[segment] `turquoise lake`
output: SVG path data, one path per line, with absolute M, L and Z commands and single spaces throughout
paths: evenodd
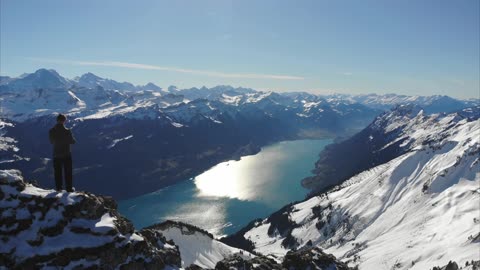
M 308 192 L 300 183 L 303 178 L 312 175 L 312 170 L 320 152 L 325 146 L 331 143 L 332 139 L 308 140 L 285 141 L 266 146 L 257 154 L 243 157 L 238 161 L 228 161 L 220 163 L 201 174 L 193 178 L 148 194 L 119 202 L 119 211 L 132 221 L 138 229 L 167 220 L 174 220 L 186 222 L 202 228 L 217 236 L 234 233 L 254 219 L 263 218 L 287 204 L 294 201 L 302 200 Z

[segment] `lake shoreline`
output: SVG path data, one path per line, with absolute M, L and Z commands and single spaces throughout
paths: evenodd
M 301 187 L 301 179 L 311 174 L 319 153 L 326 145 L 332 143 L 333 139 L 309 140 L 287 140 L 274 143 L 264 146 L 255 154 L 241 156 L 238 160 L 229 160 L 219 163 L 198 175 L 153 192 L 130 199 L 119 201 L 119 208 L 121 213 L 133 221 L 138 228 L 145 227 L 168 220 L 172 220 L 190 223 L 207 230 L 218 237 L 232 234 L 253 219 L 260 218 L 267 216 L 283 205 L 304 199 L 310 190 Z

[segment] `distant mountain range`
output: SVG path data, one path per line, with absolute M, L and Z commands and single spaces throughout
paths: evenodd
M 4 76 L 0 77 L 0 102 L 2 108 L 1 117 L 19 121 L 56 112 L 67 112 L 76 117 L 102 117 L 113 114 L 121 114 L 133 111 L 140 107 L 149 107 L 156 105 L 160 108 L 164 108 L 185 103 L 198 99 L 203 99 L 220 102 L 224 104 L 237 106 L 249 103 L 258 103 L 262 100 L 268 99 L 277 104 L 290 107 L 302 107 L 309 110 L 322 109 L 321 105 L 328 104 L 333 110 L 355 104 L 362 105 L 375 110 L 387 110 L 396 105 L 410 103 L 421 107 L 428 113 L 449 112 L 480 104 L 479 99 L 465 100 L 460 100 L 445 96 L 410 96 L 391 94 L 379 95 L 375 94 L 361 95 L 347 95 L 343 94 L 327 95 L 315 95 L 303 92 L 278 93 L 257 91 L 247 88 L 236 88 L 229 86 L 218 86 L 211 88 L 206 87 L 185 89 L 179 89 L 174 86 L 170 86 L 165 90 L 152 83 L 136 86 L 128 82 L 118 82 L 114 80 L 102 78 L 91 73 L 87 73 L 73 79 L 64 78 L 54 70 L 40 69 L 35 72 L 14 78 Z

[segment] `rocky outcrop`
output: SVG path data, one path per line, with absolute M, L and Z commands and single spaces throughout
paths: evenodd
M 274 260 L 270 258 L 263 256 L 258 256 L 252 259 L 247 260 L 238 255 L 234 255 L 222 261 L 218 262 L 214 269 L 219 270 L 233 270 L 231 269 L 240 270 L 284 270 L 281 264 L 278 263 Z
M 314 248 L 310 248 L 299 251 L 291 251 L 287 253 L 282 264 L 286 269 L 323 269 L 327 269 L 348 270 L 354 268 L 349 268 L 346 264 L 337 260 L 334 255 L 324 253 L 320 248 L 316 247 Z
M 460 269 L 469 270 L 480 270 L 480 260 L 475 261 L 473 260 L 471 261 L 467 261 L 464 266 L 460 266 L 454 261 L 448 261 L 450 262 L 446 265 L 441 267 L 437 266 L 432 268 L 432 270 L 456 270 Z
M 59 192 L 38 188 L 24 181 L 19 172 L 14 170 L 8 170 L 0 172 L 0 269 L 38 269 L 42 268 L 81 269 L 162 269 L 168 266 L 172 268 L 179 268 L 181 263 L 178 247 L 172 242 L 165 239 L 162 234 L 155 230 L 145 229 L 139 232 L 135 230 L 131 222 L 120 215 L 117 211 L 117 205 L 113 199 L 82 192 Z
M 217 270 L 229 270 L 233 269 L 238 270 L 301 270 L 307 269 L 316 270 L 328 269 L 347 270 L 355 268 L 350 268 L 344 263 L 337 260 L 333 255 L 324 253 L 320 248 L 307 248 L 299 251 L 289 251 L 284 258 L 282 263 L 279 263 L 273 259 L 265 256 L 258 256 L 252 259 L 248 260 L 236 255 L 226 259 L 218 263 L 215 268 Z
M 181 229 L 183 234 L 189 234 L 191 235 L 196 233 L 194 232 L 198 232 L 209 237 L 209 238 L 213 240 L 214 236 L 212 234 L 205 230 L 196 226 L 187 223 L 176 221 L 168 220 L 166 221 L 161 223 L 155 224 L 144 229 L 148 229 L 158 231 L 163 231 L 167 230 L 171 228 L 179 228 Z

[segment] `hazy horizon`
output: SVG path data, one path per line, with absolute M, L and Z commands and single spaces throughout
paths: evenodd
M 156 82 L 149 81 L 142 83 L 136 83 L 119 79 L 111 78 L 102 76 L 96 73 L 88 71 L 87 72 L 70 77 L 62 75 L 62 72 L 54 68 L 42 67 L 32 72 L 24 72 L 18 75 L 2 74 L 0 72 L 0 76 L 6 76 L 12 78 L 18 78 L 25 74 L 30 74 L 40 69 L 54 70 L 61 76 L 67 79 L 72 80 L 83 75 L 87 73 L 91 73 L 95 75 L 104 79 L 110 79 L 121 83 L 125 82 L 133 84 L 135 86 L 143 86 L 149 83 L 152 83 L 158 86 L 163 90 L 167 90 L 168 87 L 173 86 L 177 87 L 179 90 L 186 89 L 197 88 L 199 89 L 203 87 L 212 88 L 219 86 L 230 86 L 236 88 L 248 88 L 256 91 L 284 93 L 300 92 L 304 92 L 316 95 L 374 95 L 394 95 L 417 96 L 432 96 L 436 95 L 447 96 L 457 99 L 462 100 L 469 100 L 473 99 L 476 100 L 480 99 L 480 96 L 463 98 L 464 97 L 456 97 L 455 95 L 445 94 L 419 95 L 413 95 L 405 94 L 398 92 L 389 91 L 381 92 L 368 91 L 360 93 L 355 93 L 346 91 L 344 92 L 340 92 L 332 90 L 327 89 L 323 89 L 322 92 L 317 92 L 306 90 L 287 90 L 285 91 L 273 89 L 259 89 L 252 87 L 241 85 L 224 84 L 202 85 L 197 85 L 186 87 L 178 87 L 178 85 L 162 85 Z
M 202 1 L 144 1 L 137 3 L 126 1 L 96 1 L 68 2 L 55 0 L 47 1 L 1 0 L 0 5 L 0 74 L 14 76 L 41 68 L 53 68 L 70 79 L 89 71 L 101 77 L 138 84 L 152 82 L 161 86 L 175 85 L 181 88 L 222 85 L 241 86 L 260 90 L 277 92 L 302 91 L 318 94 L 340 93 L 344 94 L 393 93 L 408 95 L 447 95 L 458 98 L 480 98 L 480 40 L 480 2 L 465 0 L 456 1 L 386 2 L 372 0 L 332 2 L 322 1 Z

